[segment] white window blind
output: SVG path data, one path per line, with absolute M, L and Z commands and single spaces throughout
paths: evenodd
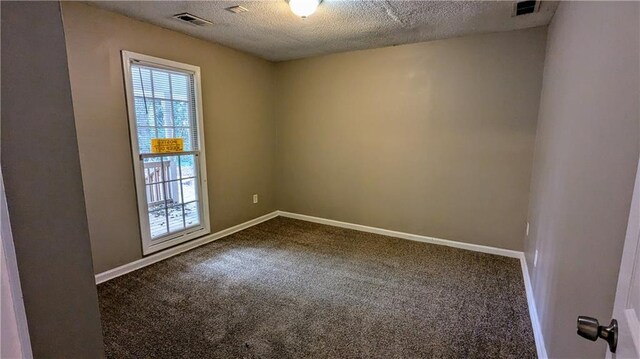
M 139 64 L 132 64 L 131 69 L 136 122 L 139 142 L 139 154 L 146 154 L 151 153 L 151 138 L 182 138 L 184 142 L 184 151 L 198 151 L 198 135 L 196 118 L 195 97 L 193 78 L 191 74 Z

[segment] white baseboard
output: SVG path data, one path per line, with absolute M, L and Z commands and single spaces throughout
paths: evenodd
M 144 267 L 197 247 L 227 236 L 253 226 L 278 216 L 278 210 L 265 215 L 215 233 L 207 235 L 202 237 L 170 248 L 142 258 L 133 262 L 129 263 L 95 275 L 96 281 L 96 285 L 106 281 Z
M 279 216 L 302 220 L 337 227 L 339 227 L 388 236 L 416 241 L 446 246 L 486 253 L 515 258 L 520 258 L 523 252 L 517 251 L 461 242 L 401 232 L 379 228 L 327 219 L 323 218 L 281 211 L 277 211 Z
M 275 211 L 268 214 L 229 228 L 148 256 L 141 259 L 95 275 L 98 284 L 141 268 L 227 236 L 279 216 L 327 225 L 383 235 L 404 239 L 452 247 L 520 259 L 531 322 L 533 329 L 538 357 L 542 359 L 547 359 L 546 350 L 538 317 L 526 260 L 523 252 L 474 244 L 460 242 L 384 229 L 322 218 L 283 211 Z
M 535 340 L 538 358 L 543 359 L 547 359 L 546 347 L 544 341 L 542 330 L 536 308 L 532 285 L 525 256 L 523 252 L 520 258 L 526 294 L 530 317 Z
M 285 217 L 338 227 L 383 235 L 393 237 L 452 247 L 486 253 L 515 258 L 520 260 L 527 300 L 536 346 L 537 354 L 540 359 L 544 359 L 548 358 L 547 356 L 541 329 L 538 317 L 529 274 L 527 267 L 526 260 L 523 252 L 467 243 L 401 232 L 333 220 L 283 211 L 278 211 L 278 215 Z

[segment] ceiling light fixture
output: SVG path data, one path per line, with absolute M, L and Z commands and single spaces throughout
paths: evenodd
M 300 17 L 305 18 L 315 12 L 317 8 L 321 1 L 322 0 L 289 0 L 289 5 L 293 13 Z

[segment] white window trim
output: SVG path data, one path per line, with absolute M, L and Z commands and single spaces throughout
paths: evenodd
M 211 233 L 209 214 L 209 205 L 206 172 L 206 165 L 201 84 L 200 67 L 123 50 L 122 55 L 124 77 L 129 124 L 131 145 L 134 169 L 142 245 L 143 255 L 147 255 Z M 131 67 L 133 61 L 144 64 L 192 73 L 194 77 L 194 91 L 198 139 L 198 165 L 200 184 L 200 201 L 202 220 L 202 226 L 195 228 L 190 232 L 181 232 L 173 236 L 163 238 L 161 242 L 152 241 L 151 237 L 149 219 L 147 211 L 141 211 L 141 206 L 147 206 L 147 200 L 145 191 L 140 189 L 145 189 L 144 177 L 142 171 L 142 163 L 139 153 L 133 91 Z

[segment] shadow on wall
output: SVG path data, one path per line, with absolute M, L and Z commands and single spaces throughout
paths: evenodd
M 531 229 L 526 251 L 538 311 L 549 357 L 601 357 L 606 350 L 605 342 L 592 343 L 577 336 L 575 330 L 577 315 L 588 315 L 608 322 L 611 316 L 640 148 L 640 58 L 640 2 L 561 2 L 549 29 L 529 211 Z M 538 254 L 537 266 L 533 264 L 536 250 Z
M 1 2 L 1 79 L 1 156 L 2 169 L 20 281 L 28 324 L 33 357 L 97 358 L 104 355 L 95 281 L 92 271 L 91 255 L 76 135 L 60 4 L 56 2 Z M 27 18 L 38 18 L 38 25 L 34 26 Z

